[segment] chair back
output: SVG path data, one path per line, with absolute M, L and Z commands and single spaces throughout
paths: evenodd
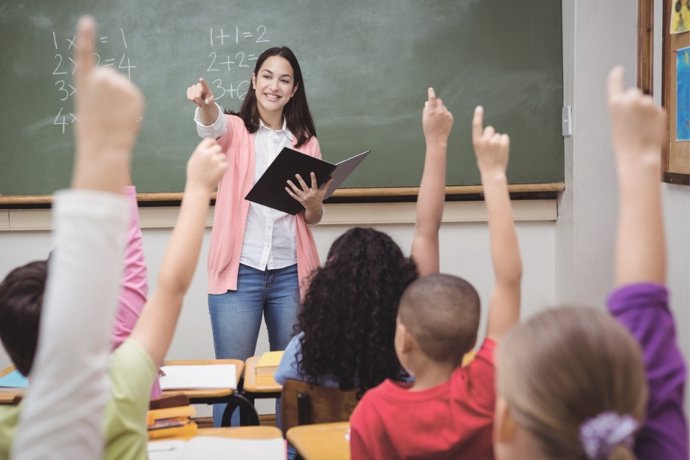
M 348 421 L 350 416 L 358 402 L 356 389 L 345 391 L 338 388 L 332 388 L 314 385 L 301 381 L 288 379 L 283 385 L 281 399 L 281 425 L 284 434 L 293 426 L 320 423 L 326 423 Z

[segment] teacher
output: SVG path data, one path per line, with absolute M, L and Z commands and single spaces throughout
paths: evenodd
M 245 196 L 284 147 L 290 147 L 313 157 L 322 158 L 307 100 L 301 69 L 293 52 L 288 47 L 275 47 L 264 51 L 257 59 L 250 86 L 239 112 L 223 113 L 215 101 L 212 91 L 203 79 L 187 89 L 187 99 L 197 106 L 194 118 L 199 136 L 216 138 L 226 154 L 230 166 L 219 183 L 215 208 L 208 264 L 209 295 L 208 300 L 216 359 L 231 358 L 243 360 L 254 355 L 262 316 L 265 316 L 271 350 L 283 350 L 290 340 L 306 278 L 320 263 L 310 226 L 319 223 L 323 213 L 322 202 L 328 183 L 319 187 L 314 176 L 307 178 L 297 176 L 286 184 L 286 190 L 306 209 L 295 216 L 245 200 Z M 214 420 L 219 423 L 219 412 L 214 407 Z

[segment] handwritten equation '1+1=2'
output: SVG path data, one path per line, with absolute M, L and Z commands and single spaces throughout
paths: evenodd
M 271 43 L 267 36 L 267 26 L 259 25 L 253 28 L 247 27 L 241 27 L 236 25 L 231 27 L 209 27 L 209 42 L 211 50 L 209 54 L 209 64 L 205 71 L 209 74 L 207 80 L 211 82 L 211 87 L 216 101 L 226 97 L 232 99 L 243 100 L 250 86 L 249 76 L 260 53 Z
M 77 121 L 77 117 L 73 112 L 65 110 L 65 104 L 71 101 L 72 97 L 77 94 L 77 90 L 72 83 L 73 77 L 76 70 L 76 63 L 72 56 L 76 47 L 76 36 L 60 37 L 52 31 L 52 42 L 55 50 L 54 61 L 52 65 L 52 75 L 55 79 L 54 86 L 57 92 L 59 108 L 52 124 L 60 128 L 63 135 L 66 131 L 66 127 Z M 94 53 L 96 64 L 106 67 L 114 67 L 131 79 L 133 70 L 137 68 L 131 61 L 127 54 L 128 46 L 126 35 L 123 28 L 118 28 L 115 34 L 107 35 L 102 34 L 96 38 L 97 44 L 107 46 L 110 50 L 107 55 L 98 53 Z

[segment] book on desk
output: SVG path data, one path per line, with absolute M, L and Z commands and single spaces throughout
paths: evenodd
M 28 388 L 28 379 L 15 369 L 0 377 L 0 389 L 8 389 L 13 390 L 20 389 L 24 389 Z
M 255 365 L 255 381 L 257 386 L 270 386 L 277 385 L 274 379 L 274 375 L 279 365 L 285 351 L 264 352 Z
M 175 406 L 149 410 L 147 414 L 147 427 L 149 439 L 156 439 L 180 436 L 190 436 L 195 434 L 198 428 L 196 423 L 191 419 L 196 413 L 195 407 L 189 405 L 188 400 L 186 405 Z

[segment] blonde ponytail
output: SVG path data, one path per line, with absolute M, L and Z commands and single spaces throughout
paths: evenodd
M 610 316 L 599 310 L 583 307 L 563 307 L 543 312 L 514 328 L 500 344 L 497 356 L 497 393 L 506 402 L 515 421 L 535 438 L 545 456 L 554 459 L 627 459 L 634 458 L 630 449 L 637 426 L 643 422 L 647 398 L 647 385 L 639 346 L 632 336 Z M 581 427 L 594 427 L 588 421 L 614 416 L 629 423 L 625 431 L 611 430 L 611 434 L 604 431 L 597 432 L 603 449 L 596 449 L 595 457 L 588 456 L 582 437 Z

